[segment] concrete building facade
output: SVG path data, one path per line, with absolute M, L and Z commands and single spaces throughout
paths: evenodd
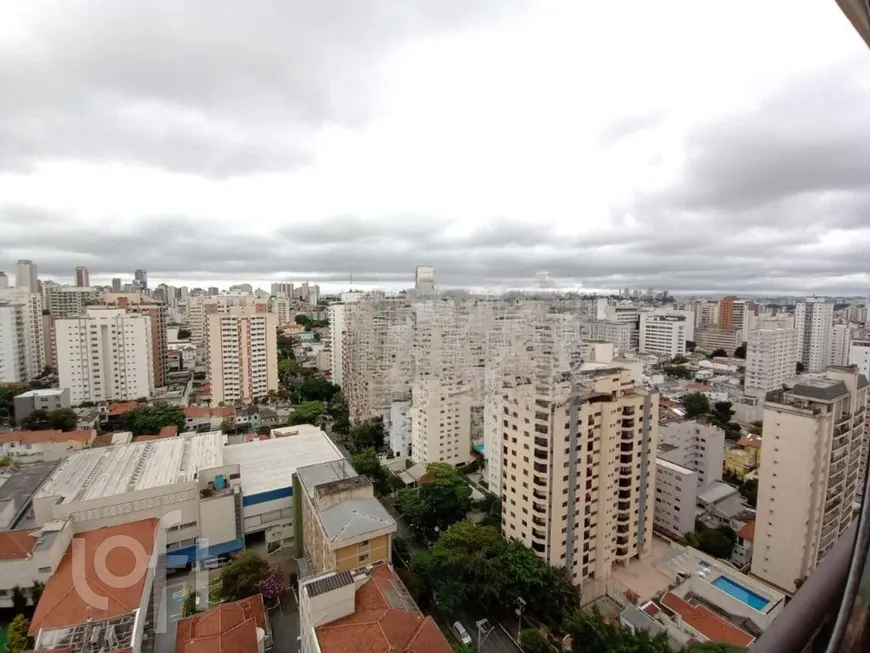
M 0 383 L 25 383 L 29 377 L 28 373 L 26 343 L 24 308 L 22 304 L 4 301 L 0 301 Z
M 758 502 L 752 565 L 752 574 L 788 592 L 793 592 L 827 554 L 855 517 L 853 503 L 859 495 L 859 467 L 867 399 L 868 380 L 854 368 L 832 367 L 821 377 L 801 377 L 793 387 L 769 393 L 764 408 L 762 459 L 759 475 Z
M 101 290 L 94 288 L 71 286 L 51 285 L 46 292 L 46 305 L 52 315 L 57 319 L 62 319 L 80 317 L 86 313 L 87 307 L 95 305 L 100 301 Z
M 795 305 L 795 327 L 798 333 L 798 361 L 802 363 L 806 372 L 822 372 L 829 365 L 834 308 L 832 303 L 824 298 L 812 297 Z
M 266 303 L 257 305 L 232 307 L 226 312 L 217 312 L 217 306 L 212 305 L 213 312 L 208 313 L 208 339 L 207 344 L 209 375 L 212 387 L 212 399 L 214 403 L 243 401 L 249 403 L 258 398 L 267 396 L 269 390 L 277 390 L 279 385 L 277 363 L 277 327 L 275 315 L 268 312 Z
M 661 355 L 671 358 L 680 355 L 685 355 L 686 351 L 685 345 L 687 340 L 689 324 L 685 315 L 666 315 L 644 312 L 640 314 L 639 327 L 639 352 Z
M 747 392 L 754 391 L 765 393 L 782 387 L 783 382 L 794 375 L 798 352 L 798 330 L 790 328 L 763 328 L 751 330 L 748 335 L 746 355 L 745 386 Z
M 659 438 L 658 457 L 676 464 L 689 468 L 697 473 L 698 488 L 702 488 L 722 479 L 724 455 L 725 432 L 720 428 L 700 420 L 676 420 L 659 425 Z
M 45 356 L 43 341 L 44 333 L 42 315 L 43 302 L 40 293 L 32 293 L 25 289 L 0 289 L 0 301 L 19 303 L 22 307 L 23 330 L 25 349 L 26 381 L 40 376 L 48 362 Z
M 591 577 L 600 580 L 608 577 L 613 564 L 626 564 L 632 559 L 650 553 L 653 524 L 653 507 L 656 469 L 655 456 L 658 440 L 658 394 L 635 387 L 629 371 L 614 366 L 600 365 L 579 372 L 575 413 L 572 405 L 572 383 L 560 383 L 545 389 L 532 383 L 506 389 L 502 401 L 502 529 L 505 537 L 520 540 L 550 564 L 565 567 L 575 584 Z M 577 419 L 576 440 L 571 440 L 571 419 Z
M 656 475 L 654 517 L 654 527 L 672 537 L 681 537 L 695 529 L 697 495 L 699 484 L 697 472 L 685 467 L 661 458 L 656 458 Z
M 83 402 L 126 401 L 152 397 L 154 391 L 152 329 L 150 316 L 129 314 L 123 309 L 91 309 L 82 317 L 57 320 L 55 324 L 60 387 L 69 388 L 73 406 Z
M 152 361 L 154 384 L 156 388 L 166 387 L 166 375 L 168 370 L 167 323 L 168 310 L 166 305 L 153 302 L 150 298 L 140 293 L 106 293 L 102 295 L 101 300 L 106 307 L 119 308 L 126 310 L 128 314 L 149 316 L 151 325 L 152 355 Z
M 411 390 L 412 399 L 409 414 L 411 442 L 411 456 L 414 461 L 420 463 L 442 462 L 458 466 L 471 461 L 471 388 L 461 384 L 444 384 L 432 377 L 415 382 Z
M 16 422 L 20 424 L 23 419 L 35 411 L 39 410 L 50 411 L 71 407 L 71 396 L 69 388 L 58 388 L 54 389 L 41 389 L 33 390 L 20 394 L 13 399 Z

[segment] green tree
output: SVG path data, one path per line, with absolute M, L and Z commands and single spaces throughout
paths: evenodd
M 590 612 L 577 610 L 567 621 L 566 628 L 571 636 L 573 653 L 670 653 L 667 634 L 663 632 L 651 638 L 647 631 L 640 630 L 633 632 L 616 624 L 607 622 L 595 608 Z
M 377 451 L 381 451 L 384 447 L 385 435 L 383 419 L 379 416 L 361 422 L 350 427 L 349 434 L 350 442 L 352 449 L 357 451 L 369 448 L 373 448 Z
M 254 595 L 257 591 L 257 585 L 269 575 L 270 571 L 268 563 L 259 554 L 249 549 L 243 551 L 230 562 L 222 568 L 220 575 L 221 597 L 228 601 L 236 601 Z
M 28 636 L 28 632 L 30 624 L 26 617 L 22 614 L 17 614 L 10 624 L 7 630 L 7 645 L 10 653 L 20 653 L 30 647 L 30 639 Z
M 734 354 L 734 358 L 744 359 L 746 358 L 747 344 L 748 343 L 744 342 L 736 348 Z
M 475 653 L 475 649 L 471 646 L 468 645 L 461 642 L 457 642 L 453 647 L 454 653 Z
M 734 543 L 724 532 L 718 529 L 708 529 L 700 533 L 698 548 L 702 551 L 712 556 L 725 559 L 730 558 L 733 549 Z
M 758 479 L 750 479 L 743 482 L 739 489 L 740 494 L 744 497 L 749 505 L 753 508 L 757 508 L 758 490 Z
M 691 341 L 686 341 L 685 346 L 687 352 L 694 352 L 696 348 L 696 346 L 695 342 Z
M 304 327 L 306 326 L 310 326 L 312 322 L 311 318 L 307 315 L 303 314 L 297 314 L 295 317 L 295 323 L 299 325 Z
M 190 330 L 186 328 L 180 328 L 177 333 L 178 340 L 185 340 L 190 339 L 192 334 Z
M 695 392 L 685 394 L 681 401 L 682 406 L 686 412 L 687 418 L 695 418 L 707 414 L 710 409 L 710 405 L 708 397 L 701 393 Z
M 228 420 L 223 420 L 220 425 L 220 429 L 223 434 L 229 433 L 233 428 L 233 423 Z
M 62 408 L 49 411 L 41 409 L 35 410 L 20 421 L 22 428 L 26 430 L 35 430 L 54 429 L 66 432 L 75 430 L 78 424 L 78 416 L 72 408 Z
M 667 365 L 662 368 L 665 374 L 671 377 L 679 379 L 690 380 L 694 378 L 694 372 L 690 369 L 683 365 Z
M 36 606 L 40 600 L 45 587 L 43 583 L 39 581 L 35 581 L 30 591 L 30 594 L 33 605 Z
M 348 436 L 350 431 L 349 410 L 344 394 L 339 391 L 333 395 L 326 412 L 332 421 L 332 431 L 337 434 L 343 436 Z
M 732 402 L 726 401 L 721 401 L 714 404 L 710 413 L 710 422 L 724 429 L 726 425 L 730 422 L 735 413 L 732 407 Z
M 0 419 L 10 418 L 14 417 L 14 398 L 19 395 L 28 391 L 28 386 L 23 384 L 0 384 Z
M 23 612 L 26 608 L 28 604 L 28 600 L 21 587 L 15 584 L 12 589 L 11 595 L 12 607 L 17 612 Z
M 299 392 L 300 396 L 303 401 L 310 401 L 314 400 L 328 402 L 340 391 L 339 387 L 321 377 L 314 376 L 305 380 L 299 388 Z
M 351 459 L 351 465 L 358 474 L 363 475 L 369 478 L 373 485 L 375 493 L 380 496 L 389 494 L 391 489 L 390 484 L 388 479 L 389 473 L 384 467 L 378 458 L 377 454 L 373 448 L 369 448 L 354 454 Z
M 325 404 L 320 401 L 306 401 L 295 408 L 288 418 L 288 425 L 309 424 L 317 425 L 320 421 L 326 410 Z
M 180 433 L 186 427 L 186 420 L 183 410 L 179 407 L 160 402 L 151 406 L 141 405 L 129 411 L 125 416 L 127 429 L 135 435 L 142 435 L 157 434 L 163 426 L 175 425 Z
M 256 433 L 259 435 L 269 435 L 271 432 L 271 427 L 269 426 L 261 426 L 256 429 Z
M 707 359 L 720 358 L 727 358 L 728 354 L 726 350 L 721 348 L 719 348 L 707 355 Z
M 529 628 L 521 631 L 519 635 L 519 641 L 521 649 L 525 653 L 547 653 L 553 650 L 546 638 L 537 628 Z
M 191 591 L 186 596 L 183 602 L 182 609 L 182 617 L 188 617 L 198 612 L 197 607 L 197 596 L 195 591 Z

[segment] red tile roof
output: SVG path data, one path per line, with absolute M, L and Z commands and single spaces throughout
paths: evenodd
M 394 571 L 383 565 L 375 568 L 370 579 L 356 591 L 355 613 L 317 628 L 316 633 L 322 653 L 451 653 L 452 648 L 432 618 L 424 615 L 416 608 L 411 610 L 392 607 L 385 594 L 399 580 Z
M 754 519 L 743 526 L 738 533 L 738 537 L 744 539 L 748 541 L 754 541 L 755 527 L 756 523 Z
M 31 536 L 29 531 L 23 530 L 0 532 L 0 560 L 10 560 L 23 559 L 30 556 L 37 540 L 35 537 Z
M 86 444 L 91 443 L 97 436 L 96 430 L 92 429 L 79 430 L 66 432 L 55 429 L 49 429 L 47 430 L 25 431 L 12 431 L 0 434 L 0 444 L 14 442 L 18 442 L 30 444 L 43 443 L 60 443 L 74 441 Z
M 211 416 L 211 409 L 206 406 L 188 406 L 183 409 L 186 418 L 203 418 Z
M 702 393 L 710 390 L 710 386 L 705 384 L 699 383 L 688 383 L 684 388 L 690 391 Z
M 737 444 L 740 446 L 747 447 L 760 448 L 762 443 L 761 437 L 753 434 L 749 434 L 739 439 Z
M 113 403 L 108 405 L 108 416 L 121 416 L 139 406 L 138 402 L 132 401 L 130 402 Z
M 65 627 L 84 623 L 89 619 L 99 620 L 124 615 L 136 610 L 139 606 L 146 579 L 147 565 L 154 548 L 158 520 L 152 518 L 122 525 L 103 528 L 75 535 L 58 568 L 46 584 L 31 622 L 29 633 L 33 637 L 42 629 Z M 104 605 L 92 606 L 77 590 L 81 576 L 95 595 L 106 600 Z M 112 587 L 119 582 L 105 583 L 97 569 L 105 569 L 113 576 L 125 579 L 122 587 Z M 73 549 L 83 550 L 84 570 L 79 569 L 79 564 L 73 565 Z M 147 555 L 144 561 L 136 557 L 135 542 Z M 112 537 L 112 548 L 97 553 L 98 548 Z M 117 538 L 130 538 L 133 548 L 122 546 Z
M 262 595 L 258 594 L 236 602 L 223 604 L 206 612 L 178 621 L 177 626 L 175 653 L 258 653 L 257 628 L 266 629 L 265 612 Z
M 672 592 L 668 592 L 661 599 L 661 604 L 680 616 L 685 624 L 697 631 L 713 642 L 723 642 L 735 646 L 748 647 L 754 640 L 753 636 L 722 618 L 703 606 L 690 604 Z

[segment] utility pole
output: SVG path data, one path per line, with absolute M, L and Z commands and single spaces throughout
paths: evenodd
M 517 604 L 517 608 L 516 613 L 518 617 L 518 628 L 517 641 L 519 641 L 520 634 L 522 629 L 522 617 L 523 611 L 527 603 L 522 597 L 518 597 L 516 602 Z

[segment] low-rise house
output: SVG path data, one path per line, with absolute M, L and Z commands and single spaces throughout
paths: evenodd
M 238 601 L 222 604 L 209 610 L 178 621 L 177 625 L 175 653 L 260 653 L 272 647 L 271 628 L 266 614 L 262 595 L 258 594 Z
M 724 463 L 724 469 L 736 475 L 741 480 L 745 478 L 746 474 L 757 468 L 760 464 L 761 444 L 761 437 L 759 436 L 750 434 L 741 438 L 735 446 L 726 451 Z
M 70 388 L 55 388 L 53 389 L 38 389 L 28 391 L 14 397 L 13 401 L 15 418 L 19 425 L 28 416 L 37 410 L 50 411 L 71 407 Z
M 54 429 L 33 431 L 13 431 L 0 434 L 0 457 L 6 457 L 23 462 L 58 461 L 78 451 L 89 448 L 93 445 L 97 433 L 95 429 L 91 429 L 66 432 Z
M 185 431 L 207 431 L 220 430 L 223 422 L 227 421 L 233 424 L 236 418 L 236 409 L 231 406 L 220 406 L 216 407 L 200 406 L 188 406 L 183 408 L 186 420 Z
M 311 565 L 313 572 L 352 570 L 376 562 L 389 562 L 391 558 L 391 540 L 397 529 L 396 522 L 374 495 L 372 484 L 367 477 L 357 474 L 348 461 L 341 459 L 297 469 L 294 493 L 301 505 L 301 539 L 297 530 L 296 553 L 298 558 L 305 558 Z
M 737 539 L 732 553 L 731 560 L 739 569 L 746 569 L 751 562 L 755 532 L 755 519 L 745 524 L 737 533 Z
M 39 529 L 29 529 L 0 532 L 0 607 L 7 608 L 13 607 L 13 589 L 18 586 L 28 598 L 36 583 L 46 584 L 56 570 L 65 552 L 73 535 L 72 521 L 49 522 Z
M 431 616 L 423 615 L 395 571 L 388 564 L 377 564 L 371 568 L 354 571 L 328 572 L 301 580 L 299 585 L 300 639 L 300 653 L 345 653 L 352 651 L 403 653 L 452 653 L 453 649 Z

